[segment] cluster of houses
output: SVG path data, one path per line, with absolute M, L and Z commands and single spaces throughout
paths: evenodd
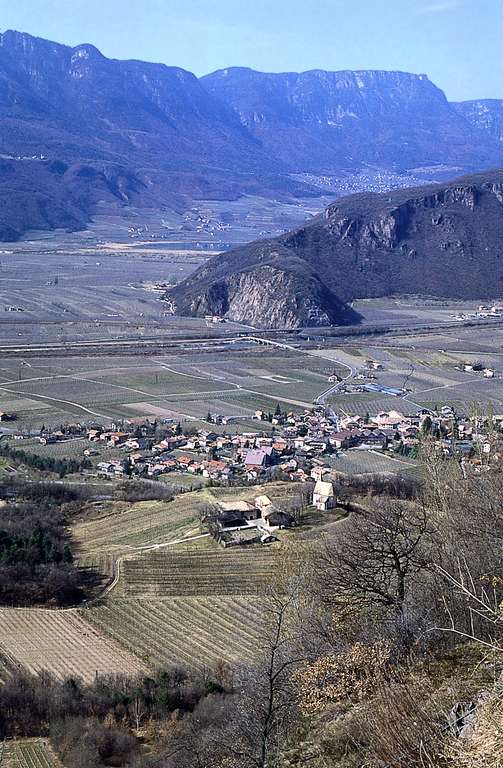
M 216 541 L 224 547 L 255 543 L 269 544 L 276 539 L 275 535 L 278 530 L 293 527 L 296 523 L 295 515 L 276 505 L 267 495 L 259 495 L 251 502 L 243 500 L 238 500 L 227 502 L 219 501 L 216 510 L 212 510 L 204 521 L 209 531 Z M 333 482 L 329 481 L 318 480 L 313 487 L 312 498 L 312 503 L 319 511 L 329 511 L 337 506 L 337 499 Z
M 487 366 L 483 363 L 477 361 L 473 362 L 466 362 L 460 365 L 459 369 L 465 372 L 482 374 L 484 378 L 494 378 L 495 374 L 494 368 Z
M 153 479 L 165 474 L 180 473 L 230 485 L 261 483 L 273 480 L 327 482 L 338 470 L 338 460 L 349 451 L 371 451 L 386 455 L 415 457 L 422 435 L 430 434 L 438 450 L 477 465 L 491 459 L 503 458 L 503 415 L 493 415 L 487 418 L 464 415 L 445 405 L 434 412 L 425 409 L 406 416 L 397 409 L 376 414 L 337 416 L 321 405 L 302 412 L 282 412 L 278 407 L 272 415 L 256 410 L 257 430 L 232 433 L 212 431 L 210 424 L 196 431 L 190 424 L 185 432 L 181 425 L 168 421 L 160 423 L 136 419 L 107 427 L 103 425 L 64 424 L 57 430 L 41 428 L 38 440 L 45 444 L 78 438 L 83 440 L 83 452 L 86 457 L 95 457 L 92 463 L 99 475 L 110 478 L 135 476 Z M 325 488 L 316 490 L 315 506 L 320 509 L 330 509 L 332 493 Z M 260 429 L 260 422 L 269 421 L 267 429 Z M 6 414 L 0 414 L 0 420 L 5 420 Z
M 89 446 L 83 451 L 86 456 L 100 455 L 100 447 L 117 450 L 117 458 L 108 450 L 109 459 L 97 462 L 96 469 L 102 475 L 112 477 L 133 475 L 154 478 L 167 473 L 182 472 L 224 483 L 233 481 L 260 482 L 269 478 L 301 481 L 322 479 L 322 474 L 337 467 L 337 456 L 349 450 L 372 451 L 414 456 L 422 434 L 431 433 L 441 451 L 448 453 L 457 453 L 467 458 L 483 453 L 500 454 L 503 416 L 493 416 L 491 428 L 485 422 L 454 412 L 448 405 L 433 413 L 425 408 L 413 415 L 405 415 L 395 409 L 372 416 L 351 415 L 337 418 L 320 405 L 304 412 L 275 413 L 272 418 L 273 431 L 242 432 L 237 434 L 217 433 L 208 428 L 185 434 L 179 425 L 173 423 L 165 425 L 162 439 L 156 441 L 152 430 L 139 428 L 138 424 L 131 430 L 124 426 L 119 429 L 108 429 L 96 425 L 84 431 Z M 67 429 L 44 433 L 40 437 L 41 442 L 49 443 L 70 437 Z M 259 421 L 269 419 L 262 411 L 256 411 L 255 418 Z
M 187 435 L 176 425 L 167 426 L 165 437 L 157 442 L 142 436 L 135 436 L 126 431 L 101 430 L 97 427 L 89 430 L 87 436 L 90 443 L 104 444 L 109 448 L 120 449 L 122 456 L 97 463 L 98 473 L 108 476 L 134 475 L 152 478 L 168 473 L 180 472 L 224 483 L 262 482 L 272 478 L 296 481 L 323 480 L 323 475 L 337 468 L 337 457 L 349 450 L 372 451 L 414 456 L 422 434 L 430 433 L 442 451 L 449 453 L 457 452 L 467 458 L 478 452 L 488 453 L 500 444 L 486 436 L 487 430 L 467 417 L 458 417 L 450 407 L 443 407 L 436 415 L 425 409 L 412 416 L 406 416 L 395 410 L 380 413 L 373 417 L 357 415 L 335 418 L 321 406 L 299 413 L 281 413 L 274 416 L 277 426 L 272 434 L 265 432 L 244 432 L 236 434 L 219 434 L 208 429 L 202 429 Z M 500 436 L 503 417 L 494 417 L 496 434 Z M 93 451 L 91 447 L 84 452 L 91 456 Z

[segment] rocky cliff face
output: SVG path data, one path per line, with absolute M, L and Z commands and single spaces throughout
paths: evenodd
M 261 165 L 270 170 L 273 166 L 231 112 L 209 95 L 194 75 L 180 68 L 135 61 L 108 60 L 94 46 L 82 45 L 73 48 L 15 32 L 0 34 L 0 115 L 10 122 L 15 118 L 22 131 L 9 130 L 9 123 L 2 132 L 0 148 L 3 153 L 14 154 L 27 153 L 27 143 L 32 142 L 38 153 L 56 152 L 63 158 L 75 160 L 76 142 L 80 143 L 79 158 L 115 161 L 129 152 L 130 161 L 141 165 L 155 157 L 157 169 L 184 168 L 190 162 L 200 168 L 212 163 L 220 163 L 241 171 L 251 171 Z
M 201 79 L 209 92 L 234 109 L 243 125 L 272 152 L 291 168 L 322 172 L 368 163 L 405 169 L 421 165 L 450 164 L 458 168 L 478 170 L 492 164 L 501 164 L 499 147 L 494 146 L 490 137 L 479 137 L 478 148 L 473 127 L 447 100 L 443 92 L 425 76 L 399 72 L 367 71 L 328 72 L 316 70 L 302 73 L 269 74 L 241 68 L 220 70 Z
M 286 327 L 317 325 L 354 320 L 346 304 L 356 298 L 412 293 L 439 297 L 466 298 L 500 297 L 503 292 L 503 170 L 463 178 L 447 185 L 436 185 L 382 194 L 354 195 L 338 201 L 304 227 L 274 240 L 259 242 L 218 256 L 170 293 L 181 313 L 206 314 L 209 307 L 216 313 L 261 326 Z M 211 301 L 217 286 L 219 296 L 226 296 L 226 302 Z
M 498 142 L 503 142 L 503 100 L 492 99 L 461 102 L 453 104 L 454 107 L 463 118 L 475 128 L 482 133 Z
M 16 237 L 29 227 L 67 226 L 72 221 L 86 222 L 96 209 L 96 201 L 102 200 L 102 180 L 111 174 L 132 180 L 116 187 L 117 194 L 107 186 L 106 196 L 119 208 L 130 204 L 161 211 L 164 206 L 185 207 L 197 199 L 234 199 L 246 193 L 282 199 L 322 194 L 302 179 L 344 170 L 351 174 L 373 167 L 396 170 L 438 167 L 442 179 L 464 171 L 503 165 L 503 145 L 500 139 L 448 103 L 443 93 L 423 75 L 383 71 L 267 74 L 239 68 L 220 71 L 199 80 L 191 73 L 176 67 L 138 61 L 109 60 L 91 45 L 65 46 L 11 30 L 0 35 L 0 156 L 20 164 L 9 173 L 10 184 L 0 186 L 0 236 Z M 42 162 L 32 162 L 33 158 L 47 158 L 47 163 L 62 162 L 69 168 L 89 168 L 87 185 L 73 183 L 74 174 L 54 176 Z
M 357 315 L 336 298 L 315 275 L 307 276 L 302 271 L 299 273 L 276 267 L 271 264 L 264 264 L 250 270 L 236 273 L 210 284 L 206 290 L 190 297 L 187 304 L 181 302 L 176 310 L 194 315 L 215 315 L 224 316 L 231 320 L 256 327 L 278 327 L 291 329 L 303 326 L 323 326 L 357 321 Z

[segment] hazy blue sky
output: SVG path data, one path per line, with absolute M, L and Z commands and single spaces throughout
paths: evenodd
M 426 74 L 444 89 L 451 100 L 484 97 L 503 98 L 503 0 L 8 0 L 0 0 L 0 30 L 12 28 L 73 45 L 84 42 L 93 43 L 109 57 L 151 60 L 184 67 L 199 75 L 224 67 L 240 65 L 267 71 L 298 71 L 315 68 L 332 69 L 398 69 Z

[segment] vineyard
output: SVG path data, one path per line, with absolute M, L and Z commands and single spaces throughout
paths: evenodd
M 155 597 L 237 595 L 256 595 L 264 592 L 275 579 L 279 564 L 278 549 L 235 548 L 227 550 L 197 549 L 154 551 L 123 561 L 121 585 L 125 597 Z
M 28 739 L 20 741 L 14 741 L 4 742 L 0 747 L 0 768 L 60 768 L 61 764 L 50 747 L 44 740 L 38 739 Z
M 111 581 L 116 573 L 117 564 L 117 559 L 120 553 L 94 552 L 89 553 L 79 553 L 76 559 L 79 567 L 96 570 L 101 576 Z
M 20 666 L 19 664 L 8 651 L 7 649 L 1 649 L 0 654 L 0 684 L 6 682 L 10 676 L 14 673 L 19 670 Z
M 117 599 L 85 611 L 85 617 L 100 630 L 109 635 L 149 665 L 182 665 L 201 671 L 222 662 L 247 661 L 252 659 L 260 647 L 260 637 L 263 620 L 258 599 L 247 597 L 180 597 L 158 600 Z
M 73 529 L 73 536 L 82 554 L 110 551 L 111 549 L 167 542 L 183 538 L 192 533 L 198 533 L 198 524 L 197 513 L 204 505 L 206 501 L 204 494 L 186 493 L 171 501 L 144 501 L 135 503 L 117 502 L 104 504 L 90 517 L 77 523 Z
M 111 639 L 100 634 L 92 625 L 87 623 L 76 611 L 51 611 L 32 609 L 17 609 L 1 608 L 0 613 L 0 654 L 8 654 L 19 665 L 35 674 L 45 668 L 60 679 L 71 676 L 79 677 L 88 682 L 92 682 L 96 674 L 145 671 L 145 666 Z

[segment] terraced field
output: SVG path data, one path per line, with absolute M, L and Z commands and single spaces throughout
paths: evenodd
M 417 411 L 417 407 L 403 399 L 395 396 L 382 395 L 378 393 L 358 393 L 354 394 L 342 393 L 331 396 L 328 400 L 329 404 L 339 413 L 346 415 L 356 415 L 364 416 L 367 412 L 370 416 L 374 416 L 383 411 L 397 410 L 404 415 L 414 415 Z
M 17 609 L 1 608 L 0 613 L 0 653 L 6 653 L 18 664 L 34 674 L 45 668 L 61 679 L 69 676 L 80 677 L 91 683 L 96 674 L 103 674 L 125 672 L 145 672 L 146 668 L 137 657 L 133 656 L 111 639 L 98 632 L 95 627 L 87 623 L 77 611 L 52 611 L 32 609 Z
M 146 501 L 134 503 L 118 502 L 104 503 L 96 507 L 88 518 L 77 523 L 73 529 L 74 538 L 83 554 L 102 552 L 109 552 L 115 548 L 122 549 L 126 546 L 136 546 L 173 541 L 198 532 L 198 510 L 202 508 L 207 501 L 205 494 L 188 493 L 177 497 L 172 501 Z
M 123 599 L 108 600 L 102 605 L 85 610 L 84 616 L 100 630 L 109 635 L 147 664 L 158 665 L 180 664 L 201 671 L 220 662 L 247 661 L 252 659 L 260 647 L 261 628 L 263 624 L 259 599 L 245 596 L 217 596 L 213 597 L 179 597 L 153 600 Z
M 257 595 L 263 593 L 275 578 L 280 562 L 278 555 L 281 549 L 256 548 L 210 549 L 206 547 L 182 550 L 177 549 L 160 551 L 152 551 L 136 557 L 127 559 L 123 562 L 121 580 L 122 594 L 127 597 L 152 597 Z
M 47 742 L 41 739 L 27 739 L 25 740 L 4 742 L 0 747 L 0 768 L 61 768 L 61 763 L 55 755 Z

